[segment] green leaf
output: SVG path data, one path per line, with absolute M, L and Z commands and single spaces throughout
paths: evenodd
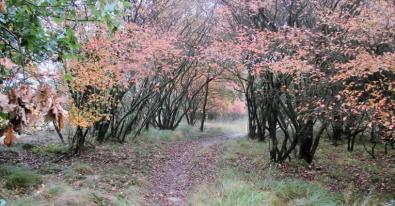
M 64 80 L 66 81 L 70 81 L 74 78 L 73 77 L 70 73 L 66 73 L 64 76 Z
M 63 19 L 59 17 L 54 17 L 53 20 L 54 18 L 55 23 L 59 24 L 63 22 Z

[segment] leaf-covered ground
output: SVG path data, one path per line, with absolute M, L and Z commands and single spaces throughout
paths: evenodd
M 161 131 L 153 130 L 143 133 L 138 141 L 123 144 L 115 143 L 99 144 L 85 151 L 78 157 L 64 158 L 67 147 L 59 143 L 55 136 L 48 135 L 44 138 L 28 139 L 12 148 L 0 148 L 0 198 L 5 198 L 10 205 L 161 205 L 165 206 L 192 205 L 377 205 L 388 203 L 394 198 L 395 190 L 395 158 L 393 149 L 387 156 L 382 153 L 382 148 L 378 148 L 377 158 L 373 159 L 364 151 L 362 146 L 358 145 L 353 153 L 348 153 L 344 145 L 334 146 L 323 140 L 313 164 L 309 166 L 293 158 L 292 162 L 277 165 L 271 164 L 268 160 L 268 143 L 249 140 L 241 137 L 246 133 L 242 122 L 223 122 L 219 123 L 209 123 L 208 128 L 203 134 L 196 128 L 184 126 L 174 131 Z M 28 183 L 28 187 L 8 187 L 10 183 L 15 184 Z M 13 178 L 18 174 L 25 175 L 21 180 Z M 13 177 L 10 173 L 17 173 Z

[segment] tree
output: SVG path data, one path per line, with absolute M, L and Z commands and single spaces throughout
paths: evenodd
M 218 14 L 224 19 L 231 17 L 234 21 L 228 24 L 239 26 L 228 27 L 229 37 L 220 39 L 218 45 L 214 44 L 212 51 L 219 64 L 228 65 L 228 71 L 236 77 L 236 81 L 244 91 L 248 109 L 250 137 L 264 139 L 266 130 L 268 130 L 272 148 L 270 152 L 272 161 L 283 162 L 298 145 L 299 157 L 311 163 L 323 132 L 333 120 L 332 113 L 336 120 L 336 128 L 339 128 L 339 122 L 347 120 L 347 116 L 352 117 L 336 135 L 346 133 L 349 143 L 349 150 L 351 150 L 356 136 L 364 131 L 363 126 L 377 124 L 377 119 L 387 119 L 379 124 L 385 127 L 389 127 L 387 136 L 393 136 L 392 118 L 393 109 L 385 109 L 387 105 L 392 108 L 391 93 L 385 86 L 391 85 L 393 61 L 393 42 L 388 31 L 393 26 L 383 19 L 393 18 L 392 16 L 382 15 L 379 11 L 388 10 L 392 15 L 394 7 L 384 0 L 369 4 L 358 1 L 347 2 L 339 1 L 328 2 L 320 1 L 314 2 L 293 0 L 286 2 L 254 2 L 244 5 L 239 2 L 224 2 L 225 8 Z M 280 147 L 277 136 L 279 127 L 284 136 Z M 362 89 L 373 92 L 375 99 L 369 99 L 370 94 L 363 95 Z M 317 135 L 313 136 L 314 125 L 321 125 Z M 386 111 L 378 112 L 377 103 L 381 101 L 385 106 L 380 107 Z M 364 105 L 354 109 L 357 105 L 370 100 L 370 106 Z M 369 89 L 361 87 L 362 82 L 370 84 Z M 371 86 L 378 83 L 383 86 Z M 380 90 L 375 93 L 372 88 Z M 387 95 L 376 95 L 383 92 Z M 374 116 L 380 113 L 380 118 Z
M 66 113 L 60 106 L 65 102 L 60 100 L 61 95 L 58 91 L 54 91 L 55 85 L 49 83 L 53 76 L 42 70 L 38 64 L 46 62 L 50 62 L 54 64 L 61 62 L 79 50 L 79 42 L 74 31 L 78 25 L 85 23 L 97 22 L 103 18 L 107 20 L 108 25 L 111 26 L 112 20 L 110 15 L 114 13 L 113 6 L 109 7 L 104 1 L 92 1 L 79 3 L 60 1 L 31 1 L 9 0 L 11 1 L 1 1 L 0 28 L 1 41 L 0 45 L 1 49 L 0 57 L 2 58 L 1 66 L 1 91 L 9 95 L 2 94 L 2 108 L 3 114 L 9 122 L 8 136 L 12 136 L 12 129 L 16 131 L 20 132 L 22 127 L 34 122 L 36 118 L 46 116 L 45 118 L 54 120 L 56 130 L 62 129 L 63 125 L 63 120 Z

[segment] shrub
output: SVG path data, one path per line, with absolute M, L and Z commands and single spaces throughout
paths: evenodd
M 22 145 L 22 149 L 26 150 L 30 150 L 36 147 L 36 146 L 33 145 L 28 143 L 26 143 Z

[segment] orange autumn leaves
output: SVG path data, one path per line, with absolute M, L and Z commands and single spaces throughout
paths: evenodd
M 2 94 L 1 97 L 0 106 L 3 112 L 7 113 L 9 118 L 9 122 L 4 142 L 5 145 L 10 146 L 15 140 L 15 136 L 12 131 L 22 132 L 23 128 L 33 123 L 36 123 L 39 119 L 43 118 L 47 121 L 56 121 L 61 130 L 64 126 L 64 119 L 67 113 L 62 107 L 61 97 L 60 99 L 57 93 L 48 85 L 44 84 L 40 85 L 36 88 L 33 88 L 27 85 L 23 84 L 17 87 L 11 88 L 7 95 Z
M 165 74 L 167 75 L 171 74 L 171 69 L 179 62 L 182 57 L 182 51 L 177 45 L 177 35 L 172 32 L 165 32 L 156 31 L 152 28 L 148 28 L 129 23 L 125 28 L 115 33 L 112 37 L 105 34 L 93 38 L 84 45 L 83 50 L 85 58 L 78 62 L 74 62 L 70 67 L 76 82 L 75 86 L 93 85 L 101 88 L 117 86 L 122 86 L 127 87 L 131 83 L 136 83 L 146 77 Z M 101 80 L 97 79 L 97 76 L 105 77 Z
M 268 26 L 257 29 L 245 25 L 235 28 L 228 29 L 228 36 L 223 38 L 224 27 L 220 36 L 215 36 L 218 40 L 205 50 L 207 59 L 218 65 L 226 67 L 230 74 L 239 76 L 241 80 L 249 74 L 258 79 L 265 71 L 280 75 L 284 75 L 292 78 L 292 83 L 298 87 L 287 87 L 288 92 L 296 98 L 302 98 L 308 103 L 297 109 L 299 113 L 305 113 L 311 115 L 325 115 L 328 119 L 335 110 L 341 110 L 344 119 L 351 118 L 352 114 L 362 117 L 364 126 L 369 127 L 373 125 L 381 125 L 390 138 L 394 138 L 395 124 L 395 95 L 394 86 L 395 60 L 394 43 L 395 27 L 395 6 L 392 1 L 379 0 L 371 1 L 336 1 L 337 7 L 329 8 L 327 4 L 320 1 L 299 1 L 295 0 L 290 7 L 286 1 L 282 2 L 285 9 L 298 9 L 298 3 L 306 4 L 300 8 L 311 8 L 314 12 L 305 13 L 306 18 L 314 19 L 314 25 L 306 25 L 302 24 L 289 26 L 287 20 L 284 26 L 278 25 L 275 30 Z M 268 23 L 278 23 L 273 20 L 270 11 L 277 13 L 272 6 L 273 1 L 248 1 L 247 5 L 243 0 L 231 2 L 235 5 L 232 9 L 242 7 L 241 12 L 249 10 L 256 14 L 260 8 L 266 16 Z M 331 85 L 335 87 L 334 91 L 330 91 L 334 95 L 321 95 L 319 91 L 330 90 Z M 229 10 L 216 13 L 225 17 L 234 11 Z
M 109 118 L 109 108 L 119 104 L 120 100 L 114 98 L 114 90 L 122 92 L 131 87 L 138 87 L 142 80 L 152 77 L 163 75 L 171 77 L 173 69 L 182 58 L 182 51 L 177 44 L 177 35 L 171 32 L 164 33 L 156 31 L 152 28 L 139 26 L 135 24 L 128 24 L 122 29 L 111 36 L 104 32 L 92 38 L 83 45 L 82 50 L 83 58 L 76 59 L 66 62 L 66 71 L 71 77 L 67 83 L 74 93 L 85 97 L 77 102 L 75 98 L 70 113 L 70 120 L 75 124 L 84 128 L 90 127 L 96 122 L 104 118 Z
M 96 111 L 92 109 L 89 109 L 85 111 L 81 110 L 74 106 L 70 109 L 69 114 L 69 120 L 74 124 L 79 126 L 83 128 L 87 128 L 90 127 L 96 122 L 102 119 L 103 115 Z
M 13 143 L 14 141 L 15 143 L 16 138 L 13 132 L 13 130 L 12 126 L 9 126 L 7 129 L 7 130 L 4 140 L 4 145 L 8 146 L 9 148 Z

